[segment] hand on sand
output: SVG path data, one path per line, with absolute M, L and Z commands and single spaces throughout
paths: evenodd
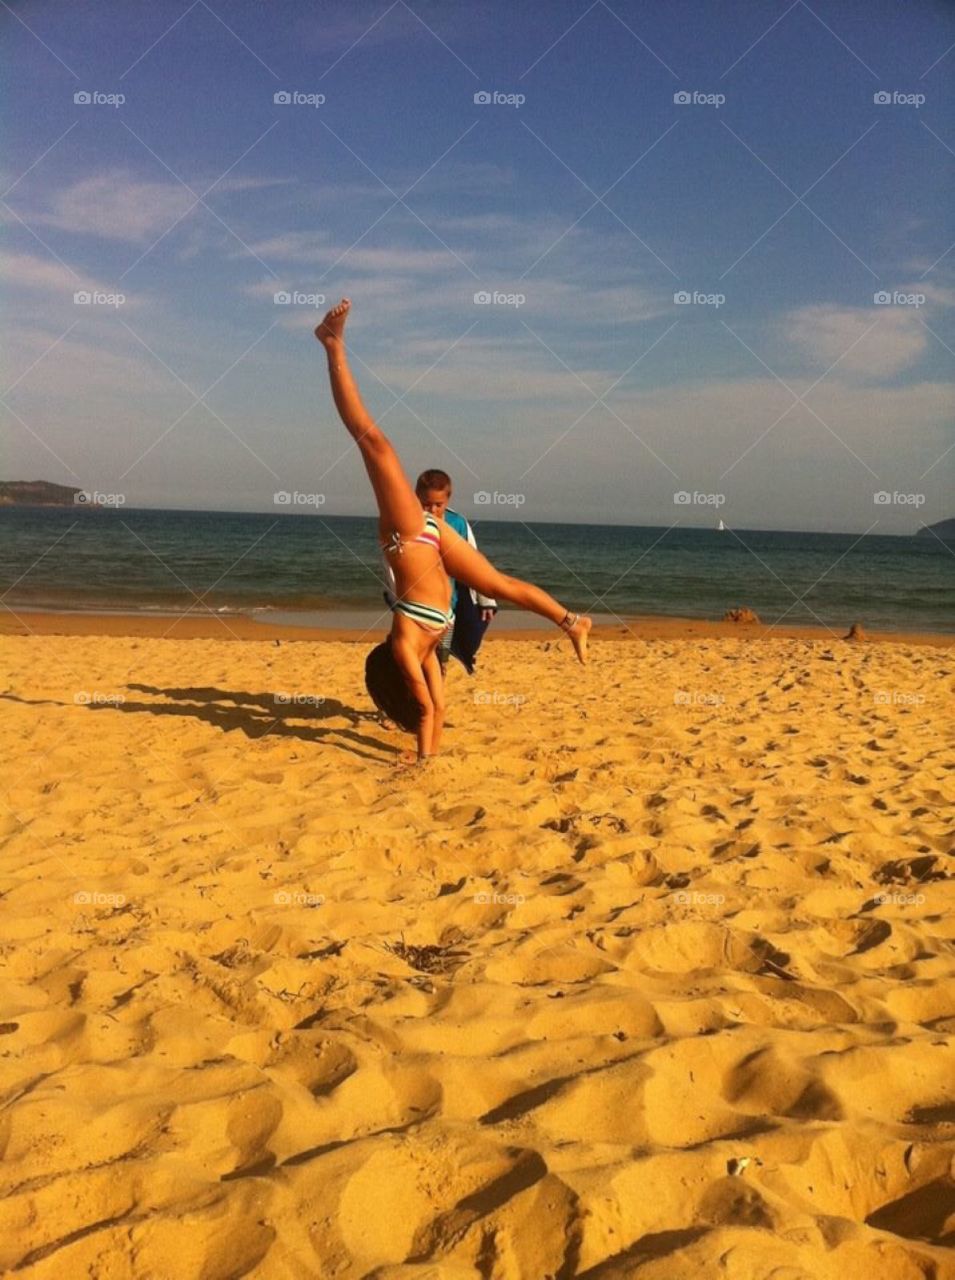
M 566 632 L 572 643 L 578 658 L 582 665 L 586 663 L 588 654 L 588 637 L 593 624 L 591 617 L 584 615 L 580 615 L 572 627 L 566 628 Z
M 408 750 L 400 753 L 395 759 L 394 763 L 396 768 L 405 769 L 421 765 L 431 758 L 430 756 L 419 756 L 417 751 Z
M 337 305 L 329 310 L 324 318 L 314 331 L 317 339 L 324 345 L 342 341 L 345 323 L 351 304 L 349 299 L 343 298 Z

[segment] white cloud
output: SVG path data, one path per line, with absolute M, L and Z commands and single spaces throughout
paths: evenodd
M 443 272 L 461 284 L 462 294 L 473 280 L 472 293 L 483 286 L 511 291 L 545 288 L 556 278 L 579 282 L 580 292 L 615 283 L 620 289 L 643 288 L 648 269 L 633 266 L 632 242 L 626 232 L 596 230 L 548 215 L 481 214 L 454 216 L 420 207 L 420 220 L 399 207 L 386 213 L 387 205 L 380 201 L 374 203 L 343 199 L 332 201 L 353 210 L 346 235 L 323 229 L 291 230 L 250 241 L 250 246 L 264 261 L 316 266 L 345 280 L 352 274 L 421 273 L 427 280 Z M 240 259 L 246 250 L 234 245 L 230 256 Z M 621 270 L 621 255 L 629 265 Z
M 78 398 L 85 404 L 93 391 L 105 391 L 128 397 L 145 393 L 178 393 L 181 399 L 186 394 L 158 363 L 152 360 L 126 331 L 116 324 L 112 307 L 77 307 L 67 321 L 79 320 L 67 333 L 67 324 L 58 330 L 47 328 L 7 328 L 3 333 L 4 367 L 9 383 L 24 375 L 14 394 L 30 398 L 63 397 L 76 404 Z M 90 326 L 95 326 L 95 341 L 89 341 Z
M 387 271 L 408 273 L 412 272 L 435 273 L 446 270 L 453 258 L 437 243 L 433 250 L 400 247 L 376 248 L 359 244 L 352 248 L 346 241 L 335 245 L 324 232 L 289 232 L 281 235 L 250 243 L 252 250 L 267 262 L 280 261 L 307 264 L 322 264 L 329 268 L 340 258 L 343 269 L 359 272 Z M 237 250 L 235 256 L 240 256 L 243 251 Z
M 273 178 L 255 177 L 227 177 L 215 183 L 214 191 L 240 191 L 257 190 L 297 184 L 297 179 L 290 177 Z M 199 195 L 206 190 L 209 183 L 192 183 Z
M 527 286 L 526 302 L 520 308 L 474 304 L 474 295 L 482 286 L 462 274 L 439 281 L 418 281 L 400 276 L 381 276 L 352 281 L 347 291 L 355 307 L 352 324 L 353 350 L 363 356 L 370 340 L 405 386 L 474 326 L 460 348 L 455 348 L 465 360 L 456 389 L 453 377 L 441 375 L 442 389 L 449 394 L 478 395 L 495 400 L 540 393 L 532 371 L 541 362 L 561 372 L 559 363 L 547 353 L 544 343 L 552 347 L 572 368 L 605 358 L 606 346 L 593 327 L 622 326 L 672 316 L 673 305 L 636 287 L 617 286 L 581 290 L 568 282 L 544 281 Z M 301 277 L 296 281 L 258 282 L 241 287 L 240 292 L 271 307 L 273 291 L 284 288 L 323 293 L 331 307 L 343 292 L 341 285 Z M 279 326 L 293 332 L 314 325 L 323 308 L 280 307 Z M 663 329 L 641 332 L 630 354 L 615 370 L 608 368 L 596 375 L 605 388 L 659 336 Z M 469 377 L 463 349 L 473 350 L 483 343 L 490 359 Z M 572 313 L 578 328 L 569 342 L 561 322 Z M 530 356 L 522 364 L 517 358 L 519 351 Z M 580 385 L 569 373 L 567 386 Z M 498 287 L 513 292 L 513 281 Z
M 926 491 L 931 496 L 944 479 L 942 466 L 919 479 L 945 451 L 952 392 L 943 382 L 891 388 L 826 379 L 806 399 L 825 426 L 769 376 L 639 390 L 623 383 L 606 397 L 617 418 L 598 404 L 565 436 L 592 399 L 578 381 L 527 335 L 507 341 L 477 330 L 410 391 L 407 403 L 432 429 L 399 406 L 387 412 L 392 398 L 356 358 L 355 367 L 369 406 L 396 439 L 408 469 L 444 464 L 456 478 L 463 499 L 477 488 L 527 491 L 533 519 L 608 519 L 634 523 L 701 523 L 700 513 L 675 510 L 672 494 L 678 489 L 725 493 L 730 527 L 864 528 L 879 516 L 881 529 L 907 532 L 912 512 L 884 512 L 873 507 L 874 490 Z M 121 471 L 183 411 L 189 399 L 168 374 L 135 348 L 107 353 L 78 328 L 19 385 L 12 405 L 79 472 L 106 476 Z M 315 475 L 346 450 L 347 440 L 326 397 L 314 398 L 324 376 L 317 344 L 303 331 L 303 349 L 281 347 L 273 364 L 232 374 L 213 399 L 217 412 L 281 474 Z M 233 506 L 232 496 L 271 482 L 267 473 L 199 405 L 133 472 L 129 483 L 150 481 L 161 503 L 188 484 L 214 506 Z M 441 355 L 446 344 L 424 335 L 402 336 L 401 358 L 384 361 L 355 347 L 384 381 L 401 393 Z M 324 484 L 338 511 L 371 511 L 366 482 L 357 457 L 348 455 Z M 51 474 L 35 440 L 13 420 L 3 425 L 10 442 L 9 465 L 18 474 Z M 625 364 L 568 361 L 596 391 L 603 391 Z M 22 369 L 57 336 L 38 330 L 18 358 Z M 224 445 L 230 450 L 226 482 L 220 464 Z M 288 387 L 288 400 L 275 401 L 278 386 Z
M 215 180 L 205 179 L 190 183 L 196 195 L 176 180 L 151 181 L 139 179 L 126 170 L 111 170 L 76 182 L 54 193 L 47 210 L 24 215 L 26 220 L 74 233 L 87 234 L 137 243 L 147 243 L 169 229 L 196 201 Z M 294 180 L 281 178 L 229 177 L 216 184 L 207 199 L 212 207 L 217 195 L 251 191 L 291 184 Z
M 897 388 L 866 387 L 824 382 L 807 399 L 817 418 L 770 378 L 724 381 L 607 396 L 616 418 L 597 404 L 575 427 L 571 424 L 589 406 L 585 393 L 561 405 L 517 401 L 506 432 L 495 429 L 500 406 L 474 404 L 464 427 L 460 410 L 444 417 L 439 402 L 429 410 L 430 375 L 407 399 L 440 436 L 438 442 L 399 407 L 384 420 L 395 432 L 409 467 L 443 464 L 459 481 L 460 490 L 500 488 L 529 494 L 525 517 L 535 519 L 610 519 L 633 524 L 706 524 L 706 512 L 677 508 L 672 499 L 677 489 L 725 494 L 726 506 L 720 511 L 732 528 L 865 529 L 878 518 L 880 532 L 911 532 L 915 509 L 881 510 L 872 499 L 877 490 L 927 492 L 934 519 L 946 514 L 943 467 L 928 471 L 952 442 L 944 424 L 951 408 L 951 389 L 941 382 Z M 385 394 L 375 388 L 373 399 L 387 404 Z M 467 466 L 481 476 L 473 487 Z
M 949 308 L 955 306 L 955 289 L 933 284 L 923 281 L 918 281 L 914 284 L 906 287 L 902 292 L 911 293 L 921 292 L 929 302 L 939 307 Z
M 268 278 L 263 280 L 245 284 L 239 287 L 238 292 L 243 295 L 257 299 L 261 299 L 271 303 L 275 293 L 283 290 L 290 291 L 293 287 L 289 280 Z
M 892 305 L 857 308 L 841 307 L 831 304 L 821 304 L 801 308 L 789 314 L 783 321 L 784 336 L 798 347 L 822 372 L 838 362 L 831 376 L 856 375 L 864 380 L 888 378 L 916 364 L 927 346 L 927 335 L 915 306 Z
M 53 195 L 50 211 L 32 214 L 30 220 L 66 231 L 134 242 L 146 242 L 167 230 L 178 217 L 186 212 L 195 199 L 186 188 L 175 182 L 138 181 L 125 174 L 114 172 L 81 180 Z
M 0 269 L 8 285 L 16 286 L 35 292 L 62 294 L 64 298 L 71 298 L 74 292 L 80 290 L 103 292 L 116 292 L 111 287 L 81 272 L 75 272 L 55 259 L 43 258 L 28 254 L 14 254 L 0 253 Z

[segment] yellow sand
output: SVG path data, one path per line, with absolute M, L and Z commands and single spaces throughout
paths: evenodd
M 0 999 L 0 1266 L 34 1278 L 492 1278 L 894 1280 L 955 1278 L 955 926 L 947 818 L 955 792 L 944 726 L 954 663 L 946 649 L 817 639 L 664 639 L 595 644 L 589 669 L 575 668 L 563 643 L 524 641 L 487 646 L 476 679 L 452 672 L 446 754 L 422 771 L 399 773 L 390 762 L 408 740 L 376 724 L 361 682 L 365 648 L 344 643 L 9 636 L 0 641 L 3 769 Z

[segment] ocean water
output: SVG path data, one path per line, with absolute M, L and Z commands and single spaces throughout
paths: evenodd
M 573 609 L 620 616 L 652 614 L 717 619 L 730 607 L 748 605 L 766 622 L 843 627 L 857 621 L 875 629 L 955 632 L 955 556 L 933 537 L 894 537 L 732 530 L 728 531 L 482 521 L 473 523 L 480 547 L 502 571 L 535 581 Z M 200 613 L 210 611 L 250 613 L 380 609 L 381 591 L 375 519 L 352 517 L 113 509 L 0 507 L 0 595 L 10 607 Z

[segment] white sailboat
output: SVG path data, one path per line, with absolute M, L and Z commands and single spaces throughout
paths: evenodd
M 726 527 L 721 517 L 718 522 L 717 531 L 725 531 Z

